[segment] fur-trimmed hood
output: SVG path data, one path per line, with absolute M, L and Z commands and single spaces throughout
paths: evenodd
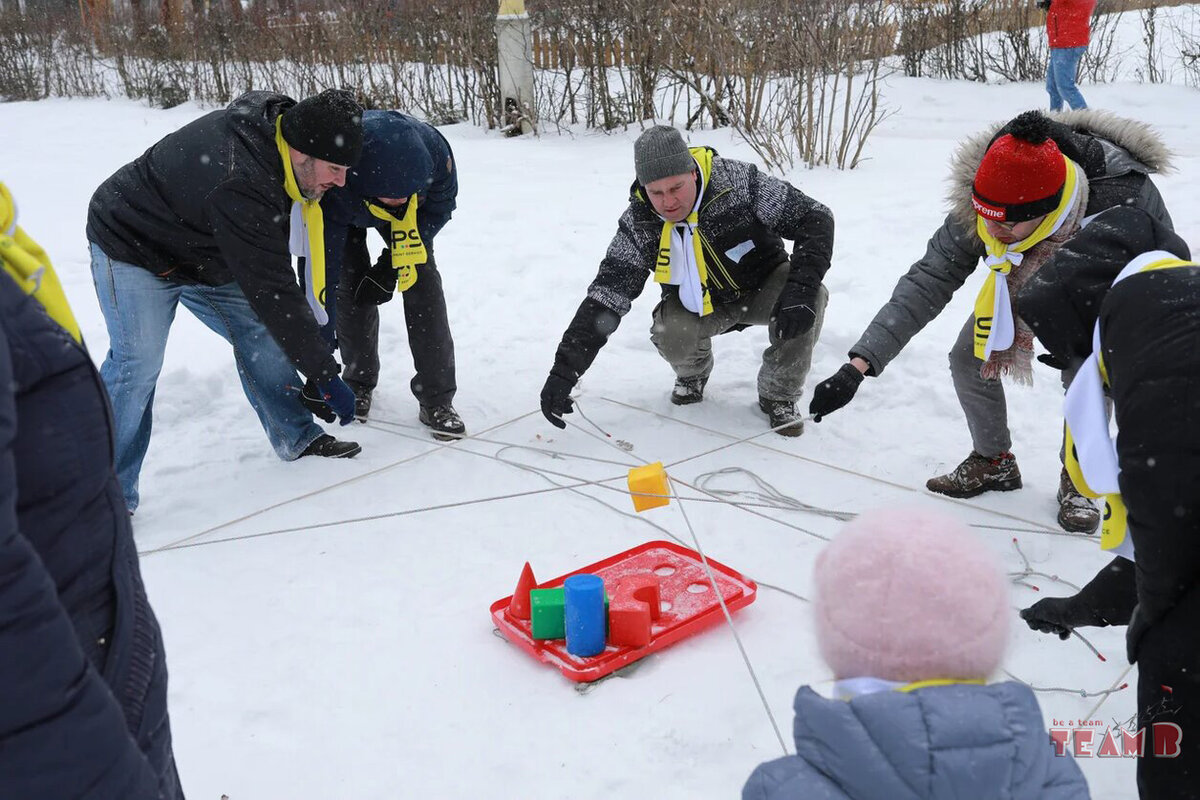
M 1090 181 L 1137 171 L 1149 174 L 1170 172 L 1171 168 L 1171 153 L 1157 132 L 1148 124 L 1120 116 L 1104 110 L 1083 109 L 1063 112 L 1047 112 L 1046 116 L 1056 123 L 1053 137 L 1067 155 L 1082 165 Z M 951 212 L 968 227 L 973 227 L 976 214 L 970 201 L 975 173 L 993 139 L 1010 121 L 994 124 L 961 142 L 951 159 L 948 198 Z

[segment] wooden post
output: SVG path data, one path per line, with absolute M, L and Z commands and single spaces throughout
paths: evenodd
M 498 49 L 498 74 L 502 106 L 501 115 L 506 131 L 511 135 L 534 133 L 536 129 L 534 110 L 532 38 L 530 20 L 522 0 L 500 0 L 496 26 Z

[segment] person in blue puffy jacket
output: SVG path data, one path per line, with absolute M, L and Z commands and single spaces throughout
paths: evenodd
M 142 583 L 129 516 L 114 470 L 112 415 L 101 378 L 95 369 L 45 252 L 16 225 L 15 208 L 4 185 L 0 183 L 0 798 L 15 800 L 184 800 L 173 755 L 167 704 L 167 673 L 162 637 Z
M 923 509 L 866 514 L 848 525 L 818 558 L 815 571 L 816 630 L 821 654 L 835 674 L 834 699 L 826 699 L 804 685 L 795 696 L 795 753 L 757 766 L 744 787 L 743 800 L 1084 800 L 1090 796 L 1079 766 L 1068 756 L 1056 756 L 1031 688 L 1015 682 L 985 684 L 987 676 L 998 668 L 1007 642 L 1009 611 L 1007 580 L 989 550 L 957 521 Z

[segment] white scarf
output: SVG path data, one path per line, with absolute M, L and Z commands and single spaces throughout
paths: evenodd
M 1119 495 L 1119 464 L 1115 436 L 1111 435 L 1106 411 L 1105 388 L 1100 362 L 1101 350 L 1099 317 L 1093 329 L 1093 350 L 1080 369 L 1068 389 L 1064 401 L 1064 415 L 1072 437 L 1078 464 L 1089 489 L 1098 495 Z M 1139 272 L 1156 262 L 1167 261 L 1178 262 L 1176 255 L 1165 251 L 1152 251 L 1135 257 L 1114 279 L 1112 286 L 1129 276 Z M 1102 534 L 1101 547 L 1113 553 L 1134 561 L 1133 541 L 1123 529 Z
M 689 223 L 686 220 L 673 224 L 670 258 L 671 267 L 669 280 L 665 282 L 679 287 L 679 298 L 684 308 L 694 313 L 702 314 L 703 306 L 702 284 L 692 242 L 694 237 L 699 235 L 698 224 Z M 695 203 L 691 213 L 698 213 L 705 187 L 703 172 L 698 170 L 701 175 Z

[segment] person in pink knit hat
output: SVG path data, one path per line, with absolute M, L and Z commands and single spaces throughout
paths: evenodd
M 1010 613 L 1007 580 L 995 556 L 960 521 L 929 510 L 901 509 L 868 513 L 848 524 L 818 558 L 815 569 L 815 628 L 821 655 L 834 673 L 836 700 L 825 699 L 805 685 L 794 700 L 796 754 L 760 764 L 743 787 L 743 800 L 882 800 L 886 799 L 1075 800 L 1090 796 L 1079 766 L 1068 756 L 1055 756 L 1037 701 L 1029 687 L 1015 682 L 985 683 L 999 667 L 1007 645 Z

